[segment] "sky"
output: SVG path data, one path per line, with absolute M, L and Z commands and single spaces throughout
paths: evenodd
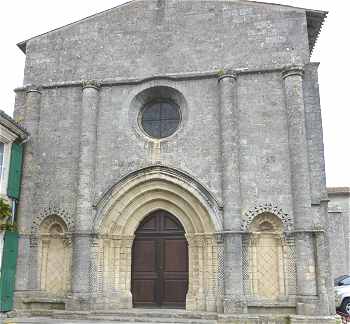
M 348 100 L 350 69 L 349 59 L 350 55 L 349 28 L 346 22 L 349 18 L 348 1 L 342 0 L 265 0 L 264 2 L 278 3 L 307 8 L 329 11 L 328 17 L 323 27 L 312 56 L 312 61 L 321 63 L 319 70 L 319 77 L 324 134 L 327 182 L 327 186 L 350 186 L 350 106 Z M 17 47 L 16 43 L 83 18 L 126 2 L 125 0 L 106 0 L 102 1 L 82 0 L 64 0 L 56 1 L 38 0 L 32 1 L 12 0 L 1 3 L 0 32 L 1 41 L 0 62 L 0 108 L 12 116 L 15 95 L 13 89 L 22 85 L 25 56 Z

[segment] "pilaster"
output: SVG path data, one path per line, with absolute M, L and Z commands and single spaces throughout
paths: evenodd
M 293 197 L 294 225 L 297 230 L 309 229 L 313 226 L 313 221 L 310 214 L 311 204 L 311 192 L 308 157 L 307 143 L 305 121 L 305 113 L 303 93 L 303 79 L 304 71 L 301 66 L 293 66 L 285 69 L 282 73 L 282 77 L 284 81 L 285 97 L 286 108 L 288 123 L 289 151 L 291 170 L 291 182 Z
M 327 237 L 325 231 L 320 231 L 315 234 L 316 247 L 317 283 L 318 295 L 320 299 L 320 305 L 319 309 L 320 311 L 319 315 L 327 315 L 334 314 L 335 310 L 335 303 L 334 288 L 330 291 L 328 286 L 330 279 L 332 275 L 330 264 L 326 261 L 330 259 L 329 250 L 327 242 Z
M 88 302 L 90 295 L 90 285 L 89 276 L 91 264 L 91 248 L 90 235 L 93 212 L 93 202 L 94 192 L 95 170 L 96 140 L 99 93 L 99 84 L 93 81 L 85 81 L 82 85 L 81 127 L 80 132 L 80 151 L 78 181 L 78 195 L 75 227 L 73 251 L 72 282 L 72 293 L 73 299 L 79 299 L 79 303 L 75 304 L 81 309 L 85 308 L 83 304 Z
M 30 270 L 28 274 L 29 275 L 28 288 L 30 290 L 40 290 L 40 282 L 39 278 L 41 270 L 39 267 L 39 256 L 40 250 L 39 252 L 40 247 L 39 240 L 40 240 L 38 236 L 31 235 L 30 240 L 30 249 L 29 268 Z
M 288 124 L 289 152 L 291 175 L 291 183 L 293 198 L 293 206 L 296 246 L 297 282 L 297 313 L 303 315 L 313 315 L 316 311 L 317 296 L 315 254 L 315 244 L 313 234 L 309 231 L 313 226 L 313 219 L 311 211 L 311 192 L 309 168 L 306 131 L 305 122 L 305 111 L 303 93 L 303 79 L 304 71 L 302 66 L 292 66 L 285 69 L 282 73 L 282 77 L 284 81 L 285 99 Z
M 32 202 L 36 200 L 36 185 L 38 176 L 39 160 L 38 150 L 39 146 L 39 139 L 38 135 L 39 131 L 40 114 L 41 106 L 41 93 L 40 89 L 34 86 L 28 86 L 26 93 L 26 98 L 25 119 L 22 125 L 26 128 L 30 135 L 29 139 L 26 143 L 23 165 L 23 182 L 21 197 L 21 201 L 19 207 L 23 212 L 21 213 L 22 217 L 18 221 L 19 230 L 28 231 L 31 226 L 31 221 L 35 214 L 35 208 Z
M 236 97 L 237 91 L 236 87 L 237 77 L 235 73 L 231 71 L 226 71 L 218 78 L 220 98 L 220 115 L 221 137 L 222 175 L 222 192 L 224 207 L 223 219 L 224 229 L 227 232 L 224 236 L 224 299 L 223 306 L 225 313 L 240 313 L 245 311 L 246 306 L 243 288 L 242 261 L 242 237 L 239 233 L 241 222 L 241 205 L 240 182 L 239 159 L 239 117 Z M 236 231 L 236 233 L 228 233 L 230 231 Z
M 41 101 L 41 90 L 34 86 L 28 86 L 26 90 L 25 99 L 25 109 L 23 125 L 31 135 L 25 146 L 25 151 L 23 163 L 23 170 L 21 194 L 21 200 L 18 207 L 18 211 L 20 215 L 18 219 L 18 227 L 21 234 L 29 232 L 32 220 L 35 214 L 35 208 L 36 194 L 39 160 L 38 151 L 38 134 L 40 117 Z M 36 247 L 31 246 L 29 238 L 23 234 L 19 238 L 20 242 L 19 244 L 20 248 L 19 255 L 21 259 L 17 266 L 17 273 L 22 273 L 21 278 L 16 278 L 16 290 L 21 291 L 29 289 L 37 289 L 37 284 L 34 277 L 38 275 L 38 271 L 37 266 L 31 257 L 36 251 Z M 35 283 L 30 281 L 35 280 Z

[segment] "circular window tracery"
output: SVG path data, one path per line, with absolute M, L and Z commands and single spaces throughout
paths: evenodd
M 141 113 L 141 125 L 146 134 L 154 138 L 160 139 L 168 137 L 172 135 L 178 128 L 180 123 L 181 117 L 180 109 L 178 105 L 171 101 L 153 101 L 144 107 Z

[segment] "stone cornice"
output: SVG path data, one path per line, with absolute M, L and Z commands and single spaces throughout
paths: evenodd
M 293 70 L 291 66 L 288 67 L 284 66 L 253 68 L 241 68 L 233 69 L 229 74 L 228 72 L 215 70 L 198 72 L 200 71 L 179 73 L 155 75 L 149 77 L 139 78 L 135 77 L 125 78 L 110 78 L 91 81 L 74 80 L 70 81 L 56 82 L 41 84 L 36 90 L 40 91 L 46 89 L 72 87 L 84 87 L 86 82 L 86 87 L 96 87 L 126 85 L 135 85 L 156 80 L 181 81 L 205 79 L 215 79 L 225 77 L 239 77 L 240 75 L 251 74 L 278 73 L 278 72 L 286 75 L 288 70 L 291 74 L 294 70 L 294 74 L 298 71 L 303 71 L 303 66 L 295 66 Z M 26 84 L 25 86 L 14 89 L 15 92 L 27 91 L 28 86 Z
M 304 68 L 305 67 L 296 65 L 294 66 L 285 67 L 282 72 L 281 75 L 283 79 L 286 79 L 288 77 L 297 75 L 295 76 L 298 76 L 303 77 L 304 73 Z
M 329 187 L 331 188 L 327 188 L 328 195 L 349 195 L 350 197 L 350 187 Z

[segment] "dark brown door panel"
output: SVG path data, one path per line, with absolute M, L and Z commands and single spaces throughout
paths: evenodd
M 158 210 L 145 218 L 141 223 L 135 234 L 135 238 L 133 246 L 132 267 L 132 286 L 133 302 L 135 307 L 166 307 L 185 308 L 186 296 L 188 286 L 188 247 L 183 228 L 177 219 L 170 214 L 162 210 Z

